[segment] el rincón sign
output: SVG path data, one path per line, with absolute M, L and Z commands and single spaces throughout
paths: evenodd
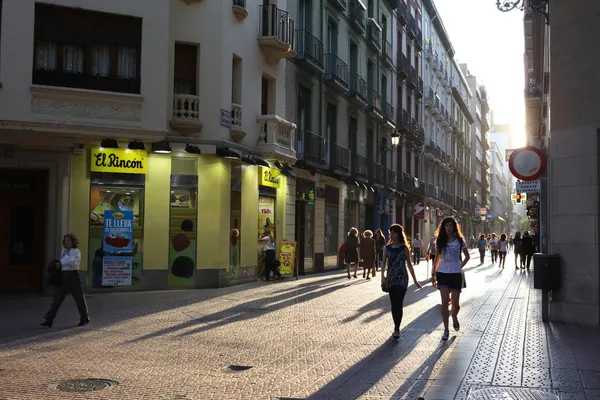
M 99 148 L 93 148 L 91 151 L 91 160 L 90 171 L 95 172 L 124 173 L 141 174 L 145 174 L 147 167 L 147 152 L 142 150 L 117 149 Z

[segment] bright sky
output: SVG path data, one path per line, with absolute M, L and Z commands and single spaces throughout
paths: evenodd
M 496 6 L 496 0 L 434 0 L 450 39 L 456 52 L 455 56 L 459 63 L 467 63 L 471 74 L 475 75 L 479 82 L 486 85 L 495 123 L 511 124 L 513 129 L 512 147 L 516 148 L 525 145 L 524 128 L 525 120 L 524 97 L 524 60 L 523 12 L 516 10 L 506 13 L 500 12 Z

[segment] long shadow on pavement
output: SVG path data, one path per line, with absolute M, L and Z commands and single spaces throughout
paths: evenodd
M 224 297 L 231 296 L 250 290 L 265 287 L 264 283 L 255 282 L 243 285 L 214 289 L 172 290 L 145 292 L 99 293 L 86 294 L 86 298 L 92 319 L 92 323 L 85 328 L 77 328 L 78 316 L 74 303 L 71 296 L 67 296 L 52 329 L 40 328 L 39 323 L 43 321 L 43 317 L 51 302 L 51 296 L 38 296 L 16 297 L 0 299 L 0 320 L 11 323 L 0 324 L 0 346 L 4 347 L 14 341 L 21 339 L 30 339 L 40 343 L 49 340 L 57 339 L 54 334 L 68 330 L 71 335 L 77 335 L 90 330 L 99 329 L 106 329 L 110 326 L 126 320 L 133 319 L 205 302 Z M 321 276 L 332 275 L 322 280 L 318 280 L 301 284 L 305 291 L 310 291 L 334 281 L 345 282 L 338 270 Z M 281 291 L 290 292 L 299 291 L 298 286 L 292 286 Z M 341 288 L 347 285 L 340 284 L 335 286 Z
M 330 285 L 321 290 L 317 290 L 309 286 L 295 290 L 294 297 L 290 297 L 290 293 L 285 293 L 274 296 L 266 297 L 239 304 L 221 311 L 187 321 L 183 323 L 126 341 L 124 344 L 138 342 L 166 335 L 191 328 L 195 328 L 179 335 L 191 335 L 217 328 L 228 324 L 256 318 L 290 306 L 326 295 L 337 290 L 363 283 L 362 281 L 351 281 L 350 284 Z
M 387 340 L 370 354 L 351 366 L 338 376 L 328 382 L 316 392 L 310 395 L 307 399 L 327 399 L 331 398 L 340 399 L 354 399 L 365 393 L 384 377 L 412 351 L 416 348 L 421 339 L 429 335 L 431 330 L 435 329 L 440 324 L 439 305 L 434 305 L 401 330 L 401 339 L 397 341 Z

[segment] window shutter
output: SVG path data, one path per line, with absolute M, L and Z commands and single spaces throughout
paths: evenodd
M 100 13 L 94 12 L 91 23 L 92 25 L 92 42 L 111 45 L 128 46 L 140 48 L 142 40 L 142 18 L 105 13 Z
M 55 6 L 41 3 L 36 3 L 35 8 L 35 36 L 37 40 L 57 43 L 84 44 L 87 42 L 88 34 L 88 12 L 81 10 L 72 8 Z
M 174 75 L 176 79 L 182 79 L 189 81 L 196 82 L 197 72 L 197 46 L 186 44 L 176 43 L 175 48 Z

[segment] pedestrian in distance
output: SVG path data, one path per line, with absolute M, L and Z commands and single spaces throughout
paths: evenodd
M 76 304 L 80 316 L 80 320 L 78 326 L 84 326 L 90 322 L 87 305 L 83 291 L 83 287 L 79 273 L 81 258 L 81 254 L 79 248 L 79 239 L 73 234 L 69 233 L 63 237 L 63 250 L 61 254 L 60 261 L 56 263 L 55 268 L 59 270 L 61 275 L 60 284 L 55 290 L 51 306 L 45 317 L 45 321 L 39 325 L 49 328 L 53 326 L 53 322 L 67 294 L 71 294 Z
M 409 277 L 408 272 L 412 278 L 415 285 L 419 290 L 423 287 L 417 280 L 411 260 L 410 253 L 410 247 L 404 233 L 404 229 L 401 225 L 395 224 L 389 228 L 390 242 L 384 247 L 383 254 L 384 262 L 382 266 L 381 275 L 381 286 L 383 291 L 389 294 L 394 327 L 392 338 L 396 340 L 400 338 L 400 327 L 403 315 L 403 303 L 407 290 Z
M 264 228 L 261 238 L 263 248 L 264 256 L 264 260 L 265 282 L 270 280 L 271 271 L 276 276 L 277 280 L 281 280 L 282 276 L 276 266 L 276 255 L 275 244 L 272 232 L 270 228 Z
M 480 259 L 480 265 L 484 265 L 486 246 L 487 248 L 487 242 L 484 234 L 481 234 L 477 243 L 478 251 L 479 249 Z
M 518 267 L 523 265 L 524 259 L 522 255 L 522 239 L 521 232 L 517 231 L 513 240 L 514 249 L 515 261 L 515 269 L 519 269 L 520 268 Z
M 420 263 L 421 255 L 421 249 L 423 245 L 423 242 L 418 233 L 417 233 L 412 241 L 413 259 L 413 265 L 417 265 Z
M 442 222 L 437 229 L 437 254 L 432 270 L 432 284 L 439 290 L 441 297 L 441 311 L 444 327 L 443 342 L 449 339 L 449 306 L 451 303 L 451 313 L 453 321 L 453 326 L 456 332 L 460 330 L 460 325 L 457 317 L 460 309 L 460 294 L 465 285 L 463 269 L 470 259 L 470 255 L 459 225 L 455 219 L 451 217 L 447 217 Z
M 508 244 L 507 235 L 503 233 L 502 235 L 501 233 L 500 239 L 498 243 L 499 259 L 499 268 L 503 269 L 505 265 L 508 248 Z
M 372 238 L 373 234 L 371 230 L 367 230 L 363 232 L 363 238 L 360 242 L 359 252 L 363 263 L 363 278 L 369 280 L 371 272 L 373 273 L 373 277 L 375 277 L 376 246 L 376 241 Z
M 359 255 L 359 251 L 360 241 L 358 237 L 358 230 L 355 228 L 351 228 L 347 235 L 347 239 L 345 243 L 345 261 L 347 268 L 348 279 L 351 279 L 350 270 L 352 264 L 354 264 L 354 273 L 353 277 L 357 278 L 358 265 L 360 259 Z
M 375 271 L 379 271 L 377 270 L 382 267 L 381 266 L 383 262 L 383 248 L 385 247 L 386 243 L 386 239 L 381 229 L 377 229 L 375 235 L 377 258 L 375 267 Z
M 495 264 L 498 260 L 498 243 L 499 241 L 495 233 L 492 233 L 491 238 L 489 241 L 489 246 L 491 254 L 492 260 L 492 264 Z
M 522 243 L 521 248 L 521 255 L 522 269 L 525 265 L 528 272 L 530 269 L 530 265 L 532 257 L 536 250 L 535 247 L 535 243 L 529 232 L 525 231 L 523 235 Z
M 435 262 L 435 258 L 437 253 L 436 244 L 436 237 L 434 234 L 430 239 L 428 247 L 427 252 L 429 256 L 429 260 L 433 263 Z

